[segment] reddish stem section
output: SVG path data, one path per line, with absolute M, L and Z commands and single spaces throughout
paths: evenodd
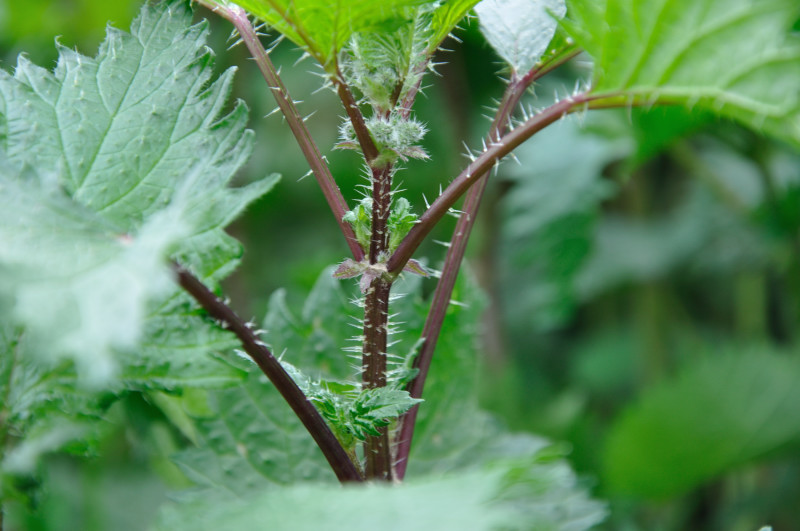
M 388 313 L 388 305 L 391 282 L 378 277 L 372 283 L 367 292 L 365 302 L 365 314 L 363 326 L 364 344 L 362 356 L 363 384 L 365 388 L 378 388 L 386 386 L 386 357 Z M 368 437 L 365 444 L 366 474 L 367 479 L 392 480 L 391 452 L 387 428 L 382 428 L 379 435 Z
M 362 372 L 362 380 L 365 388 L 378 388 L 386 386 L 388 309 L 391 281 L 379 276 L 371 282 L 365 297 L 365 310 L 363 327 Z M 369 252 L 369 260 L 371 264 L 376 264 L 382 259 L 388 244 L 388 229 L 387 224 L 390 213 L 392 169 L 389 165 L 379 168 L 372 168 L 372 197 L 373 201 L 371 226 L 372 230 Z M 368 436 L 365 443 L 366 475 L 367 479 L 392 480 L 391 448 L 387 428 L 382 428 L 378 436 Z
M 265 374 L 287 402 L 306 428 L 323 453 L 340 482 L 363 482 L 362 476 L 320 414 L 270 351 L 238 315 L 212 292 L 198 279 L 187 270 L 177 264 L 173 264 L 179 283 L 209 314 L 213 318 L 221 322 L 237 336 L 245 351 Z
M 293 101 L 248 19 L 245 11 L 235 6 L 223 7 L 200 1 L 232 23 L 250 52 L 270 89 L 320 187 L 355 260 L 360 261 L 364 255 L 363 251 L 357 241 L 351 226 L 342 219 L 349 209 L 328 167 Z
M 387 268 L 390 273 L 399 273 L 424 239 L 438 222 L 468 189 L 479 180 L 485 178 L 485 174 L 500 160 L 537 132 L 568 114 L 589 101 L 587 95 L 579 95 L 562 100 L 547 108 L 492 144 L 461 172 L 420 218 L 419 222 L 412 228 L 387 263 Z
M 485 172 L 478 177 L 480 181 L 469 189 L 446 256 L 441 277 L 436 287 L 430 309 L 425 322 L 422 334 L 423 342 L 414 364 L 419 374 L 409 383 L 408 390 L 412 397 L 421 398 L 424 386 L 454 287 L 481 201 L 488 182 Z M 532 82 L 578 53 L 571 51 L 560 56 L 551 64 L 546 65 L 540 69 L 533 69 L 521 78 L 513 77 L 507 88 L 489 131 L 488 140 L 490 145 L 501 142 L 501 137 L 508 129 L 508 122 L 522 97 Z M 400 431 L 398 440 L 396 474 L 399 479 L 404 478 L 407 467 L 419 406 L 415 406 L 401 418 Z

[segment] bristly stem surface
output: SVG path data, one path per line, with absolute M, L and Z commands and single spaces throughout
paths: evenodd
M 362 360 L 362 380 L 364 388 L 378 388 L 386 386 L 388 318 L 389 297 L 392 283 L 390 279 L 380 276 L 372 281 L 365 296 L 364 310 Z M 387 226 L 391 205 L 392 167 L 387 165 L 382 168 L 372 168 L 372 197 L 373 201 L 371 227 L 372 231 L 368 255 L 370 264 L 378 264 L 384 257 L 388 244 L 388 231 Z M 391 448 L 387 427 L 379 429 L 379 436 L 368 436 L 365 442 L 366 478 L 389 481 L 393 478 Z
M 378 388 L 386 386 L 386 361 L 388 310 L 389 295 L 392 283 L 382 278 L 376 278 L 369 287 L 365 299 L 365 314 L 363 326 L 364 339 L 362 357 L 363 384 L 365 388 Z M 364 450 L 366 463 L 365 470 L 366 478 L 388 481 L 393 478 L 391 449 L 387 427 L 381 427 L 377 436 L 368 436 L 365 442 Z
M 592 97 L 586 94 L 579 94 L 559 101 L 528 120 L 490 145 L 458 175 L 420 218 L 418 223 L 412 228 L 390 258 L 386 267 L 391 274 L 400 272 L 424 239 L 438 222 L 468 189 L 480 180 L 485 178 L 485 174 L 501 159 L 510 153 L 534 134 L 588 103 Z
M 349 209 L 344 198 L 316 144 L 310 134 L 300 114 L 257 35 L 245 11 L 237 6 L 222 6 L 201 0 L 199 2 L 232 23 L 257 64 L 273 95 L 312 171 L 356 261 L 362 260 L 364 256 L 363 251 L 357 241 L 351 226 L 342 219 Z
M 367 257 L 370 264 L 375 265 L 385 260 L 388 246 L 388 231 L 387 224 L 391 209 L 393 164 L 380 158 L 379 150 L 366 124 L 365 118 L 341 72 L 337 72 L 333 82 L 355 133 L 371 176 L 372 213 L 370 242 Z M 362 386 L 367 389 L 386 387 L 388 311 L 392 280 L 387 276 L 376 277 L 370 284 L 365 295 L 364 310 L 362 357 Z M 389 481 L 393 478 L 391 446 L 388 428 L 378 428 L 379 435 L 367 435 L 364 445 L 366 479 Z
M 320 414 L 271 352 L 239 316 L 212 292 L 196 277 L 179 265 L 173 263 L 173 268 L 178 278 L 179 283 L 209 314 L 213 318 L 221 322 L 236 335 L 246 352 L 270 380 L 299 418 L 321 450 L 340 482 L 363 482 L 362 476 Z
M 479 182 L 470 188 L 466 195 L 464 203 L 448 249 L 440 278 L 436 286 L 429 312 L 424 323 L 420 351 L 414 362 L 414 368 L 418 370 L 417 376 L 409 383 L 407 389 L 412 397 L 421 398 L 425 382 L 455 284 L 482 198 L 488 183 L 488 178 L 481 178 Z M 500 141 L 501 137 L 508 131 L 511 118 L 521 99 L 534 81 L 575 56 L 578 52 L 574 48 L 559 54 L 551 61 L 539 67 L 534 68 L 521 77 L 512 76 L 489 130 L 488 139 L 489 145 Z M 406 471 L 419 406 L 415 406 L 401 417 L 396 458 L 397 462 L 395 471 L 398 479 L 403 479 Z

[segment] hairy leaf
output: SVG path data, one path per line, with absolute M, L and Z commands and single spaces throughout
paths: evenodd
M 442 478 L 409 481 L 400 486 L 375 484 L 367 486 L 297 485 L 249 498 L 226 503 L 215 497 L 211 503 L 167 507 L 163 512 L 156 528 L 170 531 L 230 529 L 324 529 L 348 531 L 373 530 L 378 520 L 382 529 L 392 530 L 423 529 L 517 530 L 536 529 L 575 530 L 587 529 L 602 519 L 603 513 L 595 507 L 593 511 L 575 511 L 543 515 L 549 509 L 543 506 L 540 514 L 529 513 L 513 501 L 497 501 L 496 495 L 521 486 L 520 478 L 514 474 L 490 468 Z
M 483 0 L 474 7 L 479 18 L 481 30 L 491 45 L 516 73 L 524 74 L 534 67 L 546 50 L 556 31 L 558 18 L 563 17 L 566 12 L 565 0 Z
M 745 353 L 724 351 L 693 363 L 686 367 L 677 378 L 667 381 L 648 391 L 623 415 L 612 429 L 605 454 L 605 469 L 609 487 L 617 492 L 657 498 L 664 498 L 681 494 L 717 476 L 756 459 L 762 458 L 800 440 L 800 422 L 796 413 L 800 389 L 800 364 L 795 356 L 772 353 L 765 349 L 751 349 Z
M 23 331 L 3 322 L 0 326 L 0 440 L 3 444 L 0 450 L 0 500 L 7 498 L 26 499 L 32 492 L 20 478 L 37 477 L 38 461 L 43 455 L 69 447 L 73 453 L 93 453 L 104 427 L 103 416 L 111 401 L 108 394 L 87 392 L 76 386 L 76 373 L 67 363 L 49 364 L 36 363 L 28 353 L 29 343 Z
M 175 292 L 165 258 L 177 255 L 204 277 L 218 277 L 229 271 L 241 251 L 221 230 L 251 201 L 269 190 L 276 182 L 274 177 L 235 190 L 226 186 L 252 150 L 253 134 L 245 129 L 246 109 L 240 102 L 228 115 L 221 114 L 231 88 L 232 69 L 212 82 L 212 54 L 205 46 L 206 24 L 189 27 L 191 14 L 181 1 L 144 7 L 129 34 L 111 28 L 95 59 L 61 47 L 57 67 L 52 73 L 20 57 L 14 76 L 0 70 L 0 197 L 5 207 L 0 210 L 0 271 L 0 291 L 10 297 L 14 321 L 29 327 L 34 351 L 74 356 L 83 375 L 96 383 L 105 381 L 117 370 L 111 352 L 133 348 L 140 339 L 147 318 Z
M 208 489 L 162 511 L 159 528 L 169 529 L 267 526 L 273 528 L 367 529 L 373 527 L 376 516 L 390 529 L 406 529 L 424 522 L 425 528 L 514 529 L 587 529 L 605 518 L 602 505 L 587 498 L 565 461 L 557 458 L 545 441 L 532 436 L 510 435 L 495 421 L 478 409 L 472 391 L 477 367 L 473 340 L 480 307 L 474 287 L 460 284 L 455 295 L 469 306 L 453 305 L 448 316 L 451 334 L 443 340 L 429 388 L 434 410 L 425 402 L 407 481 L 401 486 L 358 488 L 304 482 L 269 490 L 269 496 L 252 493 L 292 479 L 331 478 L 306 434 L 284 406 L 268 397 L 275 391 L 254 372 L 247 385 L 215 393 L 220 420 L 201 420 L 202 447 L 180 455 L 179 463 L 189 476 Z M 330 281 L 330 269 L 320 277 L 300 319 L 291 315 L 280 298 L 273 299 L 268 321 L 271 342 L 279 337 L 296 347 L 285 351 L 285 359 L 315 359 L 324 366 L 324 356 L 337 365 L 341 354 L 335 350 L 318 351 L 313 342 L 291 338 L 309 334 L 308 323 L 323 328 L 333 344 L 344 344 L 347 328 L 329 327 L 325 315 L 346 315 L 348 304 L 337 281 Z M 406 293 L 395 306 L 408 327 L 393 336 L 401 341 L 397 350 L 415 342 L 427 305 L 420 295 L 420 281 L 412 276 L 399 284 L 397 294 Z M 407 395 L 380 397 L 396 413 L 408 406 Z M 342 391 L 356 387 L 340 385 Z M 364 513 L 367 507 L 376 513 Z
M 388 27 L 408 20 L 411 14 L 408 9 L 431 2 L 431 0 L 389 0 L 378 2 L 367 0 L 338 0 L 334 2 L 323 0 L 238 0 L 237 3 L 303 48 L 329 71 L 335 74 L 337 63 L 337 55 L 354 33 Z
M 230 495 L 243 496 L 253 491 L 305 480 L 336 480 L 318 448 L 287 403 L 259 370 L 253 365 L 246 381 L 237 386 L 211 393 L 210 416 L 197 420 L 198 446 L 182 452 L 174 459 L 186 475 L 198 485 Z
M 756 2 L 748 0 L 570 0 L 569 5 L 570 19 L 564 24 L 575 39 L 595 60 L 592 92 L 598 96 L 616 96 L 640 102 L 677 103 L 708 108 L 718 114 L 739 120 L 752 127 L 763 128 L 800 144 L 800 39 L 789 32 L 800 11 L 795 0 L 767 0 Z
M 554 450 L 546 440 L 529 434 L 512 434 L 495 419 L 479 408 L 474 390 L 477 385 L 479 362 L 476 342 L 481 312 L 484 306 L 481 293 L 468 271 L 464 271 L 456 285 L 444 326 L 448 332 L 440 337 L 426 384 L 406 476 L 409 482 L 432 476 L 448 476 L 455 474 L 485 473 L 487 466 L 502 476 L 501 487 L 495 493 L 489 509 L 507 506 L 512 520 L 508 528 L 587 529 L 604 518 L 602 505 L 590 499 L 559 452 Z M 428 304 L 420 295 L 418 278 L 410 277 L 397 288 L 407 294 L 394 304 L 408 327 L 404 339 L 409 342 L 418 337 Z
M 449 0 L 444 2 L 434 11 L 431 25 L 432 34 L 429 40 L 428 51 L 433 52 L 453 30 L 456 26 L 480 0 Z

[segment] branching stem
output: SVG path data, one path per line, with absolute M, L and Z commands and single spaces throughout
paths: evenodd
M 271 352 L 239 316 L 212 292 L 196 277 L 179 265 L 173 263 L 173 268 L 178 278 L 179 283 L 209 314 L 213 318 L 219 321 L 236 335 L 246 352 L 261 369 L 284 398 L 306 428 L 323 453 L 340 482 L 359 482 L 364 480 L 348 455 L 317 410 Z
M 488 178 L 483 178 L 467 192 L 460 216 L 448 249 L 441 275 L 436 287 L 430 309 L 423 327 L 422 342 L 419 353 L 414 362 L 414 368 L 418 369 L 417 375 L 408 385 L 409 394 L 416 399 L 421 397 L 426 379 L 459 271 L 482 198 L 488 182 Z M 530 71 L 521 77 L 512 76 L 489 130 L 488 139 L 490 145 L 500 141 L 503 134 L 507 133 L 509 121 L 521 99 L 532 83 L 539 78 L 576 55 L 579 51 L 571 49 L 557 55 L 552 61 Z M 404 479 L 419 407 L 415 406 L 401 418 L 396 459 L 396 474 L 399 479 Z
M 559 101 L 523 123 L 497 141 L 493 142 L 457 176 L 421 217 L 419 221 L 409 232 L 388 261 L 387 268 L 390 273 L 399 273 L 424 239 L 438 222 L 468 189 L 474 184 L 484 178 L 486 173 L 501 159 L 540 130 L 582 107 L 592 98 L 586 94 L 579 94 Z
M 203 0 L 197 0 L 202 4 L 232 23 L 250 52 L 267 83 L 298 144 L 302 151 L 345 238 L 355 260 L 360 261 L 364 256 L 363 251 L 357 241 L 351 226 L 342 219 L 349 208 L 328 167 L 294 103 L 257 35 L 245 11 L 234 5 L 222 6 Z
M 341 100 L 346 113 L 351 123 L 367 164 L 373 169 L 374 161 L 379 157 L 379 152 L 370 133 L 363 115 L 349 87 L 345 82 L 342 73 L 338 72 L 333 81 L 337 89 L 337 93 Z

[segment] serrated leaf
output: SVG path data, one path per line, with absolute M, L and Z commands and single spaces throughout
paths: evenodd
M 664 498 L 681 494 L 728 471 L 778 450 L 788 444 L 800 441 L 800 422 L 796 413 L 800 397 L 800 364 L 795 356 L 770 352 L 766 349 L 751 349 L 745 353 L 725 351 L 695 362 L 684 368 L 679 376 L 645 392 L 638 402 L 629 408 L 613 426 L 605 452 L 605 470 L 608 486 L 616 492 L 656 498 Z
M 19 482 L 20 477 L 37 477 L 38 461 L 43 455 L 69 447 L 72 453 L 81 454 L 92 453 L 96 450 L 100 435 L 107 424 L 101 419 L 110 404 L 109 395 L 89 392 L 76 386 L 76 372 L 66 363 L 45 365 L 38 362 L 27 352 L 29 345 L 24 333 L 4 321 L 0 323 L 0 438 L 4 441 L 0 456 L 0 500 L 9 497 L 28 498 L 32 489 L 24 487 L 26 481 Z
M 238 0 L 236 3 L 277 30 L 306 51 L 317 60 L 331 73 L 336 73 L 337 55 L 354 33 L 376 29 L 409 20 L 411 15 L 407 9 L 434 2 L 430 0 L 386 0 L 377 3 L 371 0 L 337 0 L 333 2 L 325 0 Z
M 398 516 L 385 519 L 386 525 L 408 528 L 405 514 L 423 515 L 434 522 L 462 522 L 441 502 L 426 504 L 428 494 L 417 496 L 416 484 L 437 483 L 441 494 L 452 481 L 457 484 L 478 476 L 489 494 L 479 506 L 480 515 L 505 515 L 500 522 L 511 529 L 529 529 L 531 521 L 549 529 L 586 529 L 604 518 L 603 506 L 589 499 L 564 460 L 554 458 L 545 440 L 527 435 L 509 435 L 499 424 L 477 408 L 474 390 L 477 367 L 475 340 L 481 308 L 479 291 L 470 283 L 460 282 L 454 294 L 461 304 L 451 306 L 438 355 L 434 360 L 410 463 L 408 482 L 369 504 L 364 499 L 373 489 L 343 493 L 339 486 L 332 489 L 311 484 L 269 487 L 298 479 L 313 479 L 313 471 L 321 471 L 326 479 L 334 479 L 308 435 L 268 383 L 254 370 L 244 386 L 214 393 L 219 419 L 199 420 L 201 447 L 182 454 L 178 461 L 187 475 L 210 490 L 187 498 L 188 504 L 169 508 L 161 524 L 165 526 L 202 526 L 224 521 L 230 526 L 247 528 L 253 521 L 269 527 L 303 528 L 314 525 L 328 529 L 355 528 L 364 524 L 363 507 L 373 505 Z M 270 343 L 287 346 L 282 358 L 302 368 L 322 367 L 321 375 L 344 369 L 344 377 L 354 374 L 340 348 L 354 332 L 349 322 L 360 310 L 348 300 L 339 282 L 331 278 L 331 267 L 321 274 L 299 317 L 286 306 L 282 291 L 272 298 L 266 323 Z M 401 342 L 392 349 L 398 353 L 416 346 L 428 304 L 422 297 L 419 276 L 397 281 L 395 295 L 406 294 L 394 303 L 405 326 L 391 338 Z M 361 405 L 363 418 L 352 421 L 366 432 L 377 424 L 373 420 L 395 415 L 412 403 L 405 393 L 396 397 L 394 389 L 367 391 Z M 281 501 L 274 511 L 246 493 L 269 488 Z M 355 385 L 330 386 L 331 395 L 358 393 Z M 285 510 L 305 505 L 306 490 L 316 500 L 307 511 Z M 335 416 L 336 404 L 317 403 L 321 410 Z M 467 526 L 473 530 L 485 520 L 474 518 Z M 311 378 L 297 375 L 297 379 L 307 386 Z M 351 513 L 351 507 L 359 507 L 357 520 Z M 460 496 L 459 505 L 472 498 Z M 421 503 L 417 511 L 407 509 Z M 474 495 L 482 491 L 469 488 Z
M 200 443 L 198 447 L 181 452 L 174 459 L 187 476 L 200 486 L 242 496 L 252 491 L 300 481 L 335 481 L 335 477 L 320 451 L 289 406 L 258 368 L 252 367 L 246 381 L 237 386 L 209 393 L 212 416 L 196 420 Z
M 564 25 L 576 40 L 595 60 L 592 92 L 597 95 L 616 95 L 650 103 L 660 102 L 702 106 L 718 114 L 739 120 L 752 127 L 764 128 L 800 144 L 800 39 L 789 31 L 800 10 L 795 0 L 769 0 L 754 2 L 747 0 L 602 0 L 571 0 L 569 4 L 570 19 Z
M 501 498 L 511 489 L 516 489 L 520 499 L 540 487 L 548 480 L 540 477 L 536 484 L 530 483 L 517 471 L 498 466 L 440 478 L 416 479 L 397 486 L 376 483 L 366 486 L 295 485 L 244 500 L 226 501 L 217 496 L 204 503 L 168 507 L 163 510 L 156 529 L 175 531 L 217 529 L 327 529 L 341 531 L 373 530 L 379 520 L 381 529 L 401 531 L 411 529 L 436 530 L 467 529 L 475 531 L 501 529 L 515 530 L 544 529 L 577 531 L 589 528 L 603 519 L 605 511 L 597 505 L 582 506 L 574 499 L 560 506 L 543 504 L 530 512 L 515 499 Z
M 454 29 L 457 25 L 480 0 L 447 0 L 440 5 L 433 13 L 431 28 L 432 33 L 429 40 L 428 51 L 433 52 Z
M 509 65 L 513 71 L 522 75 L 534 67 L 545 52 L 558 27 L 558 18 L 563 17 L 567 8 L 564 0 L 483 0 L 474 7 L 479 19 L 481 31 L 495 50 Z
M 0 198 L 6 207 L 0 210 L 0 269 L 3 273 L 0 288 L 13 302 L 13 320 L 26 325 L 46 356 L 69 354 L 77 360 L 82 375 L 97 383 L 105 381 L 117 370 L 111 352 L 136 346 L 153 300 L 171 297 L 175 290 L 165 258 L 179 255 L 200 274 L 216 277 L 229 270 L 240 249 L 228 242 L 221 230 L 250 202 L 270 189 L 276 181 L 275 176 L 236 190 L 226 186 L 252 150 L 253 134 L 245 129 L 246 109 L 240 102 L 228 115 L 220 115 L 231 89 L 232 69 L 212 82 L 213 55 L 205 46 L 206 24 L 190 26 L 191 14 L 182 1 L 145 6 L 129 34 L 112 28 L 94 59 L 60 47 L 58 65 L 52 74 L 21 57 L 13 76 L 0 69 Z

